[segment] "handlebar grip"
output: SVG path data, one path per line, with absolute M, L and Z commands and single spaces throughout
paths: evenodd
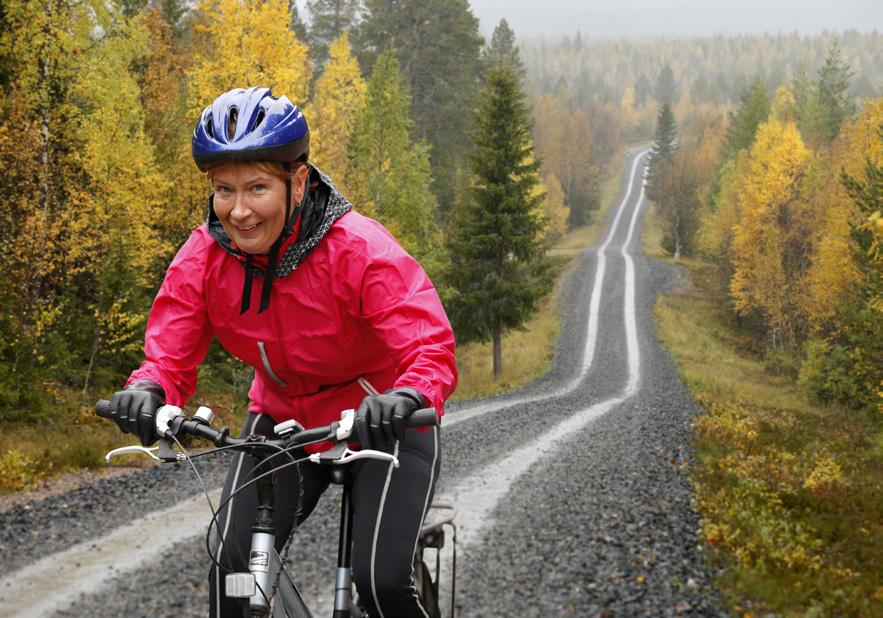
M 96 403 L 95 410 L 96 415 L 102 418 L 109 419 L 113 418 L 110 407 L 110 400 L 100 400 Z
M 406 420 L 406 427 L 409 429 L 415 429 L 433 427 L 438 425 L 438 415 L 435 408 L 424 408 L 414 411 Z

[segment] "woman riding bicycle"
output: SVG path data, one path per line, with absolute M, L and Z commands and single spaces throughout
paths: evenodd
M 309 131 L 303 113 L 284 96 L 276 98 L 264 87 L 223 93 L 200 115 L 191 142 L 196 165 L 211 181 L 215 193 L 209 199 L 208 222 L 194 231 L 169 267 L 150 313 L 145 340 L 146 360 L 111 401 L 111 411 L 121 429 L 139 436 L 145 447 L 155 442 L 152 417 L 163 403 L 181 406 L 195 392 L 198 366 L 215 336 L 228 351 L 256 369 L 249 395 L 251 404 L 241 435 L 270 434 L 275 425 L 292 418 L 308 429 L 337 420 L 342 409 L 357 408 L 356 431 L 362 446 L 396 453 L 402 467 L 375 460 L 356 461 L 353 470 L 353 497 L 355 509 L 353 579 L 371 616 L 428 616 L 412 583 L 412 560 L 422 521 L 432 498 L 440 463 L 438 428 L 405 434 L 405 418 L 417 409 L 433 405 L 441 416 L 445 400 L 455 389 L 454 337 L 436 292 L 423 270 L 379 223 L 357 214 L 329 177 L 309 163 Z M 329 482 L 325 467 L 305 465 L 281 469 L 277 481 L 277 551 L 281 551 L 291 531 L 310 513 Z M 252 486 L 239 495 L 232 514 L 222 514 L 219 530 L 226 540 L 216 558 L 225 566 L 242 569 L 257 499 Z M 243 615 L 238 602 L 216 592 L 222 573 L 214 566 L 211 575 L 211 616 Z M 226 497 L 250 475 L 248 457 L 234 457 L 224 491 Z

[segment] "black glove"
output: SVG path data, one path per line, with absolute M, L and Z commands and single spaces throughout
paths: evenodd
M 404 439 L 406 427 L 406 420 L 414 411 L 425 407 L 425 398 L 414 389 L 407 387 L 388 390 L 383 394 L 365 396 L 357 411 L 355 422 L 356 435 L 363 448 L 387 448 Z
M 131 433 L 139 437 L 144 448 L 150 446 L 158 440 L 154 427 L 154 418 L 158 409 L 164 405 L 165 395 L 164 389 L 158 384 L 149 380 L 137 380 L 126 386 L 124 390 L 116 392 L 110 400 L 110 411 L 113 418 L 123 433 Z

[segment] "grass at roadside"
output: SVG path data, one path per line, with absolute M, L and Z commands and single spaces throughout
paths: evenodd
M 96 417 L 89 407 L 61 403 L 67 411 L 62 419 L 39 424 L 4 423 L 0 438 L 0 493 L 26 491 L 40 486 L 54 475 L 86 468 L 105 467 L 104 454 L 115 448 L 138 443 L 137 437 L 122 434 L 113 422 Z M 226 425 L 232 428 L 241 426 L 245 413 L 241 395 L 237 397 L 230 388 L 215 380 L 201 378 L 200 387 L 193 400 L 212 407 L 218 415 L 217 426 Z M 141 467 L 152 465 L 151 461 L 141 456 L 117 457 L 110 465 L 116 467 Z
M 735 324 L 725 304 L 727 295 L 710 264 L 690 260 L 680 262 L 688 271 L 691 284 L 677 293 L 661 297 L 655 311 L 660 337 L 677 362 L 680 377 L 706 412 L 696 420 L 696 466 L 692 473 L 696 507 L 704 524 L 702 538 L 711 560 L 721 568 L 718 582 L 732 611 L 744 616 L 883 616 L 883 494 L 879 491 L 883 469 L 883 427 L 878 419 L 819 404 L 803 392 L 787 372 L 775 373 L 762 345 Z M 648 253 L 653 254 L 659 234 L 651 219 L 645 238 Z

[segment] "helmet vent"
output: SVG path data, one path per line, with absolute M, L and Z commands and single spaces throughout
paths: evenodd
M 252 128 L 253 132 L 260 124 L 264 118 L 265 114 L 265 112 L 262 108 L 258 113 L 257 117 Z
M 235 132 L 236 128 L 238 113 L 238 108 L 234 107 L 231 107 L 228 118 L 227 134 L 228 140 L 232 140 Z
M 206 120 L 205 126 L 207 134 L 211 137 L 214 138 L 213 126 L 212 122 L 212 118 L 210 115 Z

